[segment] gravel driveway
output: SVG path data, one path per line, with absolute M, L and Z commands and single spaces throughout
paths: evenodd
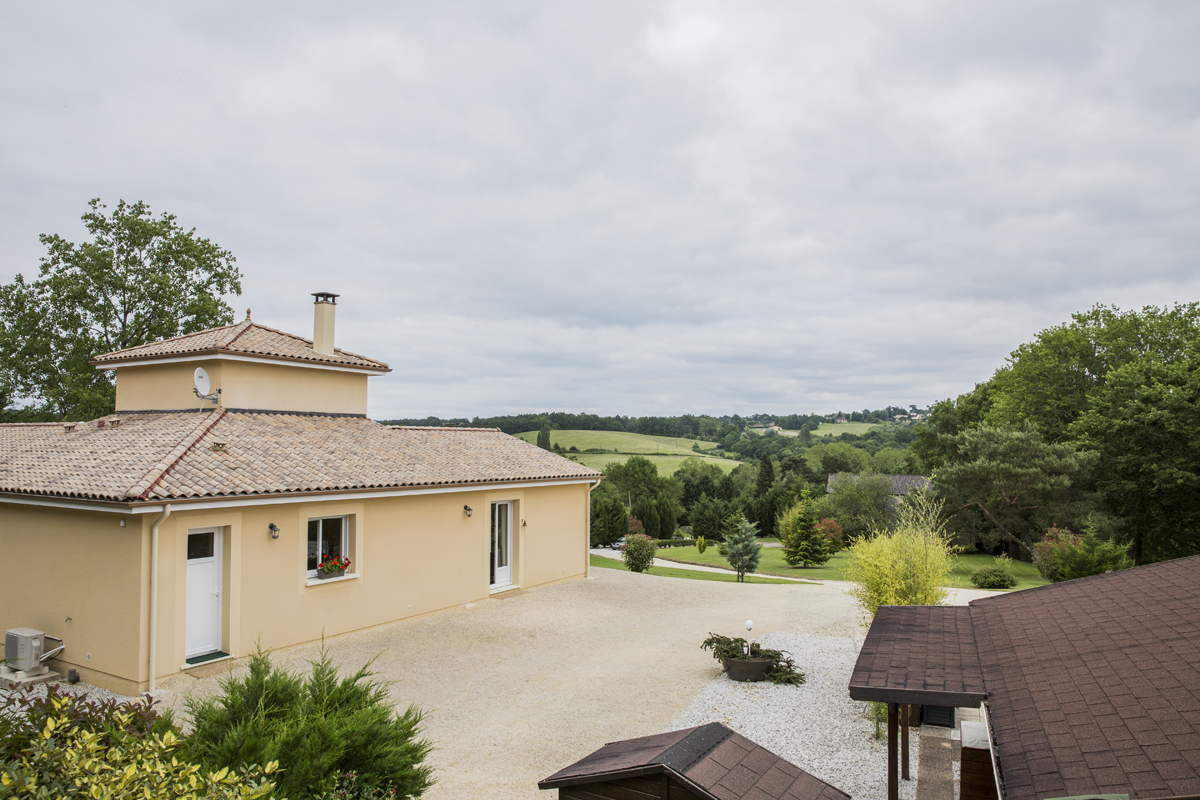
M 431 758 L 440 782 L 426 797 L 430 800 L 458 800 L 551 797 L 536 789 L 536 782 L 610 741 L 658 733 L 671 725 L 720 674 L 720 666 L 698 646 L 709 631 L 742 636 L 745 619 L 755 620 L 755 636 L 776 632 L 858 639 L 861 635 L 858 610 L 840 585 L 761 585 L 696 581 L 594 569 L 594 578 L 531 590 L 331 639 L 328 643 L 336 661 L 353 670 L 378 653 L 375 667 L 380 677 L 393 682 L 391 693 L 399 707 L 414 703 L 426 711 L 426 733 L 437 747 Z M 158 695 L 165 704 L 179 709 L 185 696 L 216 691 L 217 673 L 229 668 L 213 664 L 206 677 L 177 676 L 166 683 Z M 318 650 L 312 645 L 281 651 L 277 657 L 299 668 Z

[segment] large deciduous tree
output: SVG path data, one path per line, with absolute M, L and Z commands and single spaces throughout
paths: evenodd
M 38 278 L 29 282 L 19 273 L 11 283 L 0 287 L 0 390 L 44 413 L 61 418 L 85 419 L 112 412 L 116 400 L 113 378 L 88 364 L 99 354 L 223 325 L 233 321 L 233 312 L 222 296 L 241 293 L 241 275 L 230 252 L 182 227 L 170 213 L 154 217 L 146 203 L 120 201 L 110 215 L 97 198 L 82 217 L 91 240 L 76 244 L 54 233 L 38 237 L 48 251 L 42 259 Z
M 1152 356 L 1123 366 L 1110 373 L 1105 386 L 1092 397 L 1088 409 L 1070 428 L 1082 445 L 1100 454 L 1095 470 L 1096 486 L 1110 509 L 1125 521 L 1126 536 L 1132 542 L 1132 556 L 1138 564 L 1200 553 L 1200 358 L 1194 350 L 1189 358 L 1166 363 Z

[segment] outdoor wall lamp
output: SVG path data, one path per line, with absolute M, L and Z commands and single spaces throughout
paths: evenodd
M 464 510 L 467 517 L 470 518 L 472 515 L 472 508 L 468 505 L 464 505 Z
M 275 523 L 270 523 L 268 527 L 271 534 L 272 539 L 279 539 L 280 529 Z

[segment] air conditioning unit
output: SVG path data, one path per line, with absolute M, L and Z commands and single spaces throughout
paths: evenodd
M 10 686 L 44 681 L 58 676 L 43 665 L 63 650 L 64 646 L 61 639 L 30 628 L 17 628 L 6 630 L 4 658 L 5 662 L 0 669 L 0 684 Z M 44 651 L 46 638 L 58 642 L 59 646 L 48 652 Z

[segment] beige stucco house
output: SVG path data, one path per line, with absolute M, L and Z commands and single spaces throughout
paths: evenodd
M 108 354 L 93 362 L 98 369 L 116 370 L 116 413 L 90 422 L 0 425 L 0 630 L 27 626 L 62 638 L 67 646 L 53 667 L 75 667 L 86 681 L 127 694 L 154 688 L 155 681 L 213 659 L 246 655 L 258 641 L 270 648 L 290 646 L 490 597 L 499 592 L 573 579 L 587 575 L 589 494 L 600 474 L 496 430 L 387 427 L 366 418 L 368 379 L 390 371 L 386 364 L 333 347 L 335 295 L 317 295 L 313 342 L 250 321 Z M 350 559 L 345 575 L 322 580 L 316 562 L 324 555 Z

